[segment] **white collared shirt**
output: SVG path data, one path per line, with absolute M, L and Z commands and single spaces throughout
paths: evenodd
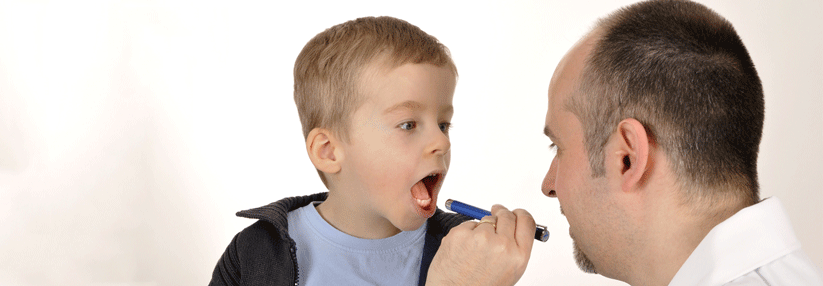
M 669 286 L 714 285 L 766 285 L 770 286 L 787 285 L 823 285 L 823 275 L 819 269 L 802 250 L 787 216 L 779 200 L 773 197 L 741 210 L 712 229 L 691 254 L 670 282 Z

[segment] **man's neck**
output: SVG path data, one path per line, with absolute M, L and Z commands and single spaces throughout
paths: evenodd
M 668 285 L 673 278 L 694 250 L 711 230 L 718 224 L 730 217 L 742 208 L 731 204 L 722 204 L 718 202 L 702 202 L 698 208 L 696 203 L 684 204 L 680 196 L 674 195 L 682 192 L 676 191 L 667 196 L 660 197 L 647 202 L 654 202 L 647 205 L 644 225 L 645 231 L 642 236 L 644 240 L 644 248 L 639 250 L 632 277 L 636 281 L 626 281 L 633 285 Z

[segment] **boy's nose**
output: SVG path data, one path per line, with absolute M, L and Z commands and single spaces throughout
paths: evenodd
M 450 149 L 450 139 L 441 131 L 438 128 L 436 133 L 437 133 L 427 149 L 427 153 L 431 153 L 435 155 L 439 155 L 441 156 L 446 154 Z

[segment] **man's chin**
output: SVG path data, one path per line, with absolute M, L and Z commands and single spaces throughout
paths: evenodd
M 577 245 L 573 239 L 574 254 L 576 263 L 580 269 L 584 272 L 593 274 L 597 274 L 597 272 L 594 265 L 591 261 L 585 254 Z

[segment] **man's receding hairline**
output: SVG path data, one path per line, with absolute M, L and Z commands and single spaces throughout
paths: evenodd
M 580 71 L 576 77 L 576 81 L 574 85 L 571 89 L 571 94 L 565 98 L 561 105 L 564 110 L 570 112 L 580 120 L 582 105 L 588 103 L 588 92 L 584 90 L 584 84 L 587 77 L 587 71 L 590 66 L 593 55 L 603 38 L 604 29 L 603 24 L 604 18 L 600 18 L 594 27 L 581 38 L 575 45 L 575 49 L 586 49 L 582 59 Z

